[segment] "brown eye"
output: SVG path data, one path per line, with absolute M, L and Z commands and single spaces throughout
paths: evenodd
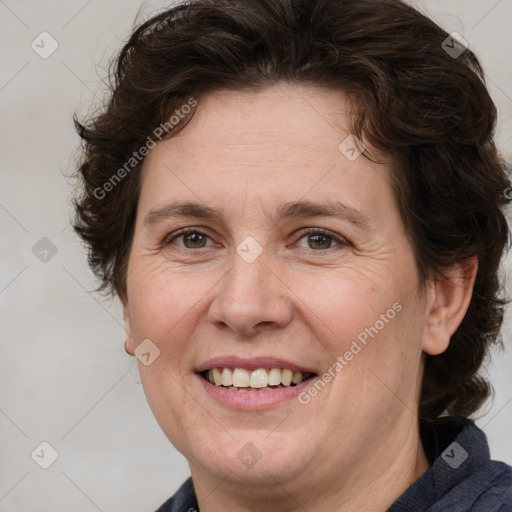
M 312 229 L 305 232 L 299 240 L 307 239 L 308 248 L 316 250 L 327 250 L 333 248 L 333 242 L 335 243 L 334 247 L 338 245 L 347 246 L 348 242 L 344 241 L 341 237 L 336 236 L 325 230 L 319 229 Z
M 326 235 L 322 234 L 318 234 L 314 235 L 308 235 L 308 241 L 310 245 L 311 248 L 326 249 L 330 248 L 330 246 L 333 240 L 332 238 Z
M 181 248 L 190 249 L 200 249 L 206 247 L 206 242 L 210 237 L 204 233 L 198 230 L 194 229 L 190 229 L 186 230 L 183 230 L 177 233 L 166 241 L 164 245 L 168 245 L 180 239 L 183 241 L 183 245 L 179 244 L 174 244 Z

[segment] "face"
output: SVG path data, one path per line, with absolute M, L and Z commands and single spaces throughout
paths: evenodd
M 416 424 L 426 309 L 419 295 L 416 265 L 390 183 L 390 165 L 373 163 L 358 153 L 349 138 L 349 105 L 341 92 L 281 83 L 256 92 L 219 91 L 202 97 L 191 123 L 174 138 L 157 143 L 146 158 L 133 242 L 128 268 L 125 316 L 128 349 L 152 353 L 139 366 L 143 386 L 154 415 L 171 442 L 188 458 L 193 474 L 208 474 L 241 482 L 305 481 L 326 481 L 346 470 L 353 476 L 373 459 L 377 471 L 384 451 L 400 444 Z M 235 386 L 265 386 L 265 390 L 229 386 L 233 370 Z M 365 142 L 369 151 L 380 159 L 388 158 Z M 178 207 L 184 203 L 197 203 L 196 207 Z

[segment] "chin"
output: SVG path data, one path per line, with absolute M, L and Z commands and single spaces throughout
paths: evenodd
M 302 442 L 291 440 L 287 443 L 283 443 L 282 436 L 276 435 L 274 439 L 265 437 L 260 433 L 258 438 L 243 433 L 239 436 L 235 436 L 221 443 L 218 438 L 204 441 L 199 444 L 195 443 L 194 447 L 182 453 L 189 461 L 193 475 L 194 469 L 207 472 L 215 478 L 233 483 L 260 485 L 264 486 L 268 485 L 275 486 L 276 481 L 281 483 L 295 479 L 308 468 Z

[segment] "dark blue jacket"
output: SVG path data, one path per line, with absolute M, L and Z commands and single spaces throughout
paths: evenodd
M 512 467 L 500 462 L 490 460 L 489 448 L 485 434 L 470 420 L 457 420 L 453 418 L 442 418 L 428 426 L 422 426 L 421 435 L 426 454 L 430 461 L 432 467 L 425 473 L 389 508 L 387 512 L 512 512 Z M 157 512 L 194 512 L 199 510 L 191 478 L 189 478 L 171 498 L 159 508 Z

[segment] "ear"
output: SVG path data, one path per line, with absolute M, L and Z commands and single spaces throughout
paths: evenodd
M 125 345 L 125 351 L 130 355 L 134 356 L 134 343 L 131 328 L 131 323 L 128 305 L 124 303 L 123 310 L 123 318 L 126 338 Z
M 441 277 L 434 282 L 428 294 L 426 316 L 426 328 L 422 346 L 424 352 L 431 355 L 438 355 L 442 353 L 448 348 L 451 338 L 461 323 L 466 313 L 470 303 L 478 267 L 478 262 L 476 257 L 458 263 L 444 272 L 445 277 Z

